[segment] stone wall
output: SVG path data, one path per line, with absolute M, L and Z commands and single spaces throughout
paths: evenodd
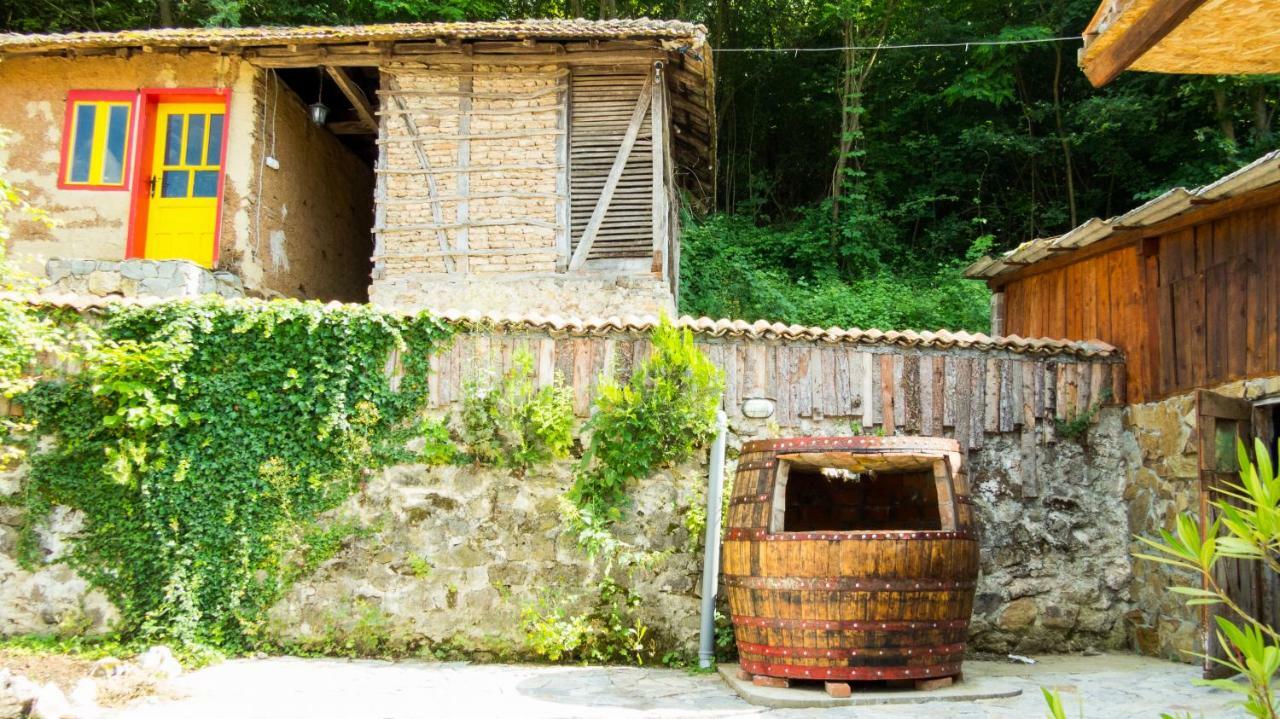
M 1092 404 L 1080 394 L 1099 390 L 1120 365 L 1096 347 L 1072 345 L 1034 354 L 1033 345 L 1008 341 L 996 348 L 976 349 L 983 339 L 889 334 L 823 333 L 801 328 L 742 329 L 703 328 L 695 338 L 726 376 L 725 410 L 731 424 L 726 481 L 731 483 L 741 443 L 758 437 L 844 435 L 857 431 L 953 436 L 967 449 L 969 482 L 980 522 L 981 568 L 972 627 L 974 650 L 1034 652 L 1120 647 L 1126 643 L 1125 618 L 1134 607 L 1124 493 L 1141 466 L 1140 444 L 1125 430 L 1120 407 Z M 585 557 L 561 517 L 560 503 L 573 480 L 573 462 L 561 462 L 518 474 L 486 467 L 397 466 L 377 473 L 333 518 L 357 519 L 368 532 L 295 586 L 273 612 L 273 630 L 284 640 L 319 646 L 375 630 L 415 646 L 444 646 L 494 657 L 522 653 L 519 611 L 549 590 L 572 607 L 588 603 L 603 568 Z M 570 385 L 577 416 L 587 417 L 601 372 L 625 372 L 650 352 L 646 333 L 638 331 L 551 328 L 460 322 L 462 332 L 433 360 L 428 403 L 437 416 L 451 416 L 466 379 L 486 370 L 503 371 L 520 351 L 530 351 L 539 383 L 561 377 Z M 617 524 L 625 540 L 644 550 L 670 551 L 665 559 L 624 579 L 642 598 L 641 616 L 664 648 L 692 649 L 696 640 L 701 549 L 684 528 L 685 514 L 700 497 L 706 474 L 706 456 L 635 483 L 627 516 Z M 17 519 L 12 508 L 0 511 L 0 574 L 8 600 L 0 603 L 0 628 L 6 632 L 46 632 L 72 617 L 101 631 L 109 614 L 74 575 L 54 565 L 31 574 L 18 568 L 13 558 Z M 1093 407 L 1093 419 L 1079 436 L 1059 430 L 1055 415 L 1074 416 L 1081 407 Z M 77 524 L 67 515 L 46 540 L 53 559 Z M 8 496 L 20 491 L 20 474 L 14 474 L 0 487 Z
M 378 473 L 334 517 L 355 518 L 373 534 L 353 540 L 313 575 L 299 582 L 272 612 L 271 630 L 280 640 L 318 646 L 374 631 L 415 646 L 446 647 L 491 658 L 522 655 L 519 611 L 548 591 L 571 609 L 585 610 L 603 568 L 587 559 L 560 518 L 560 501 L 573 480 L 571 462 L 535 468 L 522 476 L 491 468 L 402 465 Z M 1135 449 L 1122 430 L 1119 409 L 1104 409 L 1083 442 L 1061 440 L 1039 455 L 1044 480 L 1035 494 L 1027 492 L 1011 460 L 1019 447 L 1015 435 L 993 435 L 982 449 L 970 452 L 970 478 L 981 525 L 981 569 L 971 633 L 974 651 L 1035 653 L 1123 647 L 1126 641 L 1124 616 L 1132 609 L 1129 590 L 1131 568 L 1121 491 Z M 642 549 L 673 552 L 655 567 L 639 569 L 625 582 L 643 598 L 640 614 L 664 649 L 696 648 L 701 560 L 700 545 L 691 545 L 683 521 L 690 504 L 700 502 L 707 469 L 702 461 L 657 474 L 632 488 L 633 505 L 619 525 L 623 538 Z M 0 509 L 0 633 L 46 632 L 81 621 L 100 631 L 114 614 L 99 595 L 67 569 L 55 563 L 33 574 L 18 568 L 13 557 L 17 520 L 14 509 Z M 778 433 L 769 423 L 742 419 L 732 422 L 727 483 L 732 481 L 737 451 L 744 440 Z M 54 559 L 76 526 L 75 518 L 62 514 L 45 540 Z M 844 422 L 806 422 L 793 433 L 832 434 L 849 432 Z M 17 492 L 17 480 L 10 480 L 5 493 Z
M 654 276 L 545 275 L 536 277 L 521 276 L 429 275 L 407 274 L 374 282 L 370 289 L 370 302 L 389 309 L 427 307 L 442 312 L 509 312 L 527 316 L 587 316 L 604 317 L 640 314 L 674 316 L 676 309 L 669 285 Z
M 1195 394 L 1188 393 L 1153 402 L 1127 407 L 1125 415 L 1126 428 L 1135 439 L 1140 453 L 1138 463 L 1131 465 L 1125 479 L 1124 491 L 1130 535 L 1158 538 L 1160 529 L 1173 529 L 1177 515 L 1187 512 L 1198 514 L 1200 493 L 1198 439 Z M 1128 618 L 1136 649 L 1145 654 L 1184 661 L 1196 661 L 1187 652 L 1203 651 L 1204 640 L 1199 611 L 1187 608 L 1182 598 L 1168 591 L 1175 584 L 1199 586 L 1200 578 L 1162 564 L 1135 560 L 1132 591 L 1135 608 Z M 1234 382 L 1209 389 L 1225 396 L 1253 399 L 1280 394 L 1279 376 Z M 1131 541 L 1132 551 L 1143 551 L 1141 543 Z
M 86 294 L 103 297 L 115 295 L 126 297 L 150 296 L 165 298 L 198 296 L 204 294 L 216 294 L 229 298 L 244 297 L 244 283 L 234 274 L 223 270 L 211 271 L 186 260 L 152 260 L 132 259 L 120 261 L 51 259 L 47 262 L 45 273 L 50 283 L 41 291 L 47 294 Z

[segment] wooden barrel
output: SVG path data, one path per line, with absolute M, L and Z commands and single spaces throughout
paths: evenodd
M 959 448 L 954 440 L 925 437 L 816 437 L 747 442 L 740 454 L 723 543 L 723 584 L 729 603 L 742 668 L 750 674 L 831 681 L 926 679 L 960 674 L 978 569 L 978 546 L 973 512 Z

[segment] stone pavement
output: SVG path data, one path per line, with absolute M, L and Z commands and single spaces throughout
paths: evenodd
M 448 717 L 500 717 L 507 719 L 578 717 L 627 719 L 649 717 L 800 719 L 804 718 L 1031 719 L 1046 716 L 1040 686 L 1055 688 L 1062 692 L 1069 716 L 1096 719 L 1157 718 L 1163 711 L 1207 719 L 1242 716 L 1226 692 L 1190 686 L 1198 671 L 1190 666 L 1125 655 L 1039 657 L 1035 666 L 988 662 L 966 662 L 966 672 L 978 671 L 1023 689 L 1022 696 L 1006 699 L 827 709 L 767 709 L 746 704 L 716 674 L 695 674 L 659 668 L 579 667 L 281 658 L 233 660 L 203 669 L 175 680 L 173 689 L 184 698 L 164 700 L 153 698 L 105 714 L 107 719 L 405 719 Z

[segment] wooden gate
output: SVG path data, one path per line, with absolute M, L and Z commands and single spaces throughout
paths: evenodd
M 1196 396 L 1199 444 L 1200 504 L 1201 532 L 1205 533 L 1219 515 L 1212 502 L 1228 500 L 1219 490 L 1228 483 L 1238 483 L 1237 441 L 1242 440 L 1251 448 L 1253 441 L 1252 421 L 1253 405 L 1247 400 L 1227 397 L 1207 390 L 1198 390 Z M 1223 559 L 1215 567 L 1214 580 L 1237 605 L 1252 616 L 1261 617 L 1271 614 L 1265 605 L 1263 567 L 1259 561 Z M 1219 606 L 1206 606 L 1202 612 L 1205 640 L 1204 674 L 1206 678 L 1229 676 L 1231 672 L 1213 660 L 1226 658 L 1226 650 L 1218 641 L 1215 616 L 1221 615 L 1230 617 L 1229 610 Z

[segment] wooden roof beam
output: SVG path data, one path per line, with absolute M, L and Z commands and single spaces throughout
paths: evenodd
M 1157 0 L 1129 26 L 1119 29 L 1112 27 L 1108 32 L 1120 34 L 1107 43 L 1107 32 L 1100 34 L 1091 44 L 1106 43 L 1096 56 L 1089 58 L 1086 47 L 1083 71 L 1095 87 L 1106 85 L 1140 58 L 1163 39 L 1207 0 Z
M 353 106 L 357 115 L 370 131 L 376 133 L 378 125 L 373 108 L 366 94 L 342 67 L 326 66 L 325 70 Z

